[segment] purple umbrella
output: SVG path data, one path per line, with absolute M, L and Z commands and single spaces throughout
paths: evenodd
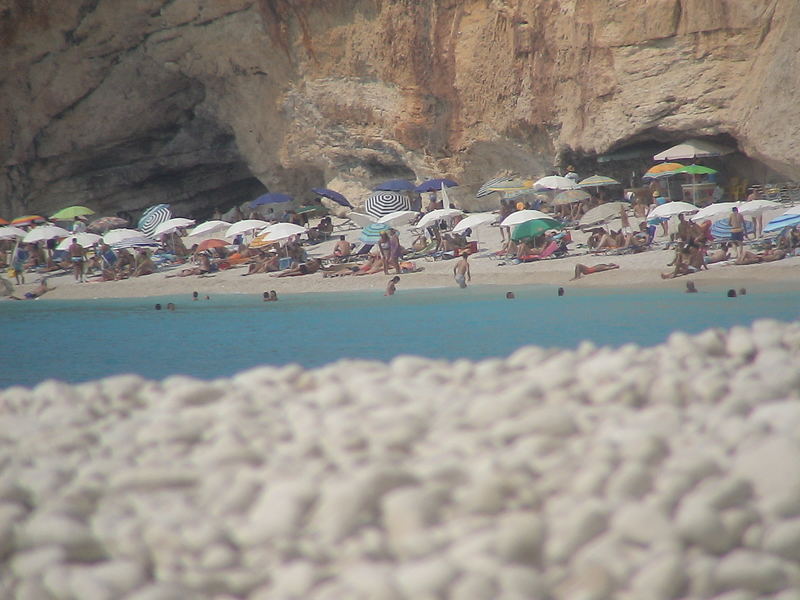
M 442 178 L 437 178 L 425 181 L 415 188 L 415 191 L 419 193 L 428 192 L 435 192 L 440 191 L 443 185 L 446 187 L 454 187 L 458 185 L 457 182 L 450 179 Z
M 250 208 L 255 208 L 262 205 L 276 203 L 289 202 L 293 200 L 291 196 L 279 193 L 267 193 L 257 198 L 250 203 Z
M 352 206 L 346 198 L 340 193 L 330 189 L 326 188 L 312 188 L 311 191 L 318 195 L 329 199 L 345 207 L 352 208 Z

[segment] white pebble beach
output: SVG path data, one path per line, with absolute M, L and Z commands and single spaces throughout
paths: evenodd
M 519 350 L 506 359 L 448 362 L 402 356 L 389 363 L 344 361 L 314 370 L 262 367 L 210 383 L 176 376 L 159 382 L 124 375 L 74 386 L 49 380 L 31 389 L 13 387 L 0 391 L 0 597 L 24 600 L 343 599 L 645 599 L 691 598 L 791 600 L 800 592 L 800 325 L 765 321 L 728 331 L 710 330 L 695 336 L 675 333 L 661 347 L 605 349 L 585 343 L 574 351 Z

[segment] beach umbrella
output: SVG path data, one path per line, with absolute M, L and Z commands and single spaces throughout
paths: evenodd
M 246 220 L 239 221 L 229 226 L 224 236 L 226 238 L 233 238 L 238 235 L 262 229 L 270 225 L 267 221 L 255 219 L 248 219 Z
M 363 243 L 374 244 L 380 240 L 380 234 L 385 231 L 387 231 L 392 228 L 388 224 L 382 223 L 372 223 L 363 228 L 359 238 Z
M 91 222 L 87 227 L 87 231 L 94 233 L 103 234 L 108 231 L 113 229 L 126 227 L 129 224 L 127 220 L 119 217 L 111 216 L 99 218 Z
M 417 228 L 425 228 L 439 221 L 451 218 L 463 214 L 462 210 L 451 208 L 443 208 L 441 209 L 437 209 L 423 215 L 416 225 Z
M 51 216 L 51 220 L 71 220 L 77 217 L 95 214 L 94 211 L 86 207 L 77 205 L 67 207 L 60 210 Z
M 619 185 L 623 185 L 615 179 L 606 176 L 598 175 L 593 175 L 579 182 L 578 186 L 582 188 L 589 187 L 601 187 Z
M 184 228 L 194 224 L 196 220 L 184 218 L 171 218 L 158 225 L 153 232 L 152 237 L 157 238 L 164 234 L 169 234 L 174 232 L 181 228 Z
M 26 235 L 26 231 L 20 228 L 12 226 L 5 226 L 0 228 L 0 239 L 22 238 Z
M 509 191 L 501 192 L 501 199 L 507 201 L 511 201 L 513 200 L 527 202 L 525 201 L 541 202 L 545 202 L 550 200 L 546 193 L 540 192 L 535 192 L 530 188 L 513 191 Z
M 569 178 L 558 176 L 548 176 L 541 178 L 534 183 L 533 188 L 538 191 L 545 190 L 566 190 L 575 189 L 579 186 L 576 182 Z
M 399 192 L 404 191 L 415 191 L 415 185 L 408 180 L 400 179 L 396 179 L 383 182 L 374 187 L 373 191 Z
M 656 206 L 647 216 L 648 220 L 656 218 L 668 218 L 683 213 L 697 212 L 698 208 L 690 203 L 680 201 L 675 201 Z
M 779 231 L 787 227 L 793 227 L 800 224 L 800 213 L 792 213 L 788 214 L 784 214 L 771 220 L 763 227 L 763 232 L 767 233 L 775 231 Z
M 9 221 L 5 220 L 7 219 L 0 218 L 0 225 L 9 225 Z
M 442 187 L 453 187 L 458 186 L 457 182 L 450 179 L 442 178 L 435 178 L 423 182 L 413 190 L 419 193 L 432 192 L 438 192 Z
M 267 240 L 267 234 L 260 234 L 254 238 L 248 245 L 249 249 L 250 248 L 258 249 L 263 248 L 270 246 L 276 245 L 280 242 L 273 240 Z
M 503 186 L 506 186 L 516 178 L 512 176 L 504 176 L 490 179 L 483 183 L 476 193 L 476 198 L 479 198 L 487 196 L 492 193 L 499 191 L 497 187 L 503 190 Z
M 112 246 L 117 243 L 127 239 L 139 238 L 143 235 L 142 232 L 137 230 L 124 228 L 119 228 L 107 232 L 103 235 L 102 240 L 105 244 Z
M 171 212 L 168 204 L 159 204 L 150 207 L 144 211 L 138 223 L 137 228 L 147 236 L 152 237 L 158 225 L 170 219 L 171 217 Z
M 486 188 L 493 192 L 507 193 L 514 192 L 528 192 L 533 190 L 534 182 L 532 179 L 525 179 L 516 177 L 514 178 L 506 178 L 499 182 L 491 185 Z
M 351 204 L 346 198 L 343 194 L 327 188 L 312 188 L 311 191 L 320 196 L 331 200 L 344 207 L 352 208 Z
M 365 212 L 376 219 L 396 211 L 405 210 L 411 210 L 411 202 L 408 196 L 401 193 L 389 191 L 379 191 L 370 195 L 365 202 Z
M 715 174 L 719 172 L 712 168 L 701 165 L 692 164 L 690 165 L 684 166 L 674 171 L 675 174 L 681 174 L 702 175 Z
M 268 240 L 275 241 L 288 238 L 295 235 L 299 235 L 306 232 L 307 228 L 291 223 L 285 223 L 281 222 L 270 225 L 260 232 L 260 236 L 268 236 Z
M 364 227 L 377 221 L 375 217 L 363 213 L 353 212 L 352 211 L 347 214 L 347 218 L 360 227 Z
M 41 216 L 37 215 L 28 215 L 11 219 L 13 220 L 9 223 L 14 226 L 24 226 L 31 225 L 35 223 L 42 223 L 48 220 Z
M 287 194 L 277 193 L 267 193 L 262 195 L 250 202 L 249 206 L 251 209 L 260 206 L 268 204 L 273 204 L 285 202 L 290 202 L 294 199 Z
M 133 248 L 158 247 L 160 244 L 156 241 L 140 232 L 138 232 L 138 236 L 123 239 L 114 243 L 108 244 L 112 249 Z
M 404 225 L 409 223 L 419 216 L 419 212 L 403 210 L 387 214 L 379 218 L 377 222 L 384 223 L 394 226 Z
M 549 218 L 543 219 L 536 219 L 524 222 L 516 226 L 512 233 L 512 240 L 517 241 L 528 238 L 536 237 L 551 229 L 555 229 L 559 230 L 563 229 L 563 224 L 555 219 Z
M 653 160 L 660 161 L 693 160 L 698 158 L 717 157 L 732 153 L 733 149 L 703 140 L 695 139 L 691 139 L 670 148 L 653 156 Z
M 45 225 L 36 227 L 27 232 L 22 239 L 22 243 L 31 243 L 69 236 L 70 232 L 63 228 L 51 225 Z
M 78 244 L 84 247 L 89 247 L 94 245 L 101 241 L 101 237 L 100 235 L 88 232 L 81 232 L 72 234 L 59 243 L 55 250 L 67 251 L 72 243 L 73 238 L 76 239 Z
M 714 222 L 713 223 L 710 231 L 712 236 L 716 239 L 726 240 L 731 238 L 731 228 L 728 219 L 721 219 Z M 745 221 L 744 226 L 745 233 L 749 235 L 754 232 L 754 227 L 752 223 L 748 221 Z M 767 231 L 765 227 L 764 231 Z
M 676 170 L 685 167 L 680 163 L 670 162 L 668 163 L 663 163 L 652 167 L 645 172 L 642 177 L 644 179 L 657 179 L 663 177 L 667 177 L 673 174 Z
M 537 210 L 521 210 L 513 213 L 504 219 L 500 224 L 500 226 L 509 227 L 523 223 L 535 219 L 549 219 L 553 216 Z
M 453 228 L 453 233 L 461 233 L 468 229 L 475 229 L 478 227 L 486 225 L 497 221 L 499 215 L 492 213 L 475 213 L 466 217 L 457 223 Z
M 690 217 L 691 221 L 699 222 L 705 220 L 709 220 L 713 221 L 723 215 L 729 214 L 734 207 L 739 207 L 740 203 L 738 202 L 722 202 L 711 204 L 701 209 Z
M 198 225 L 187 233 L 187 237 L 197 236 L 204 234 L 208 234 L 225 230 L 232 224 L 221 220 L 210 220 Z
M 794 206 L 790 208 L 783 213 L 783 215 L 791 215 L 800 214 L 800 205 L 796 206 Z
M 212 238 L 201 241 L 198 245 L 196 251 L 198 252 L 203 251 L 214 248 L 221 248 L 226 247 L 231 244 L 226 241 L 221 239 L 215 238 Z
M 739 213 L 747 216 L 758 215 L 767 210 L 779 208 L 782 206 L 780 203 L 764 199 L 756 199 L 750 201 L 742 202 L 739 208 Z
M 570 204 L 587 200 L 591 197 L 590 194 L 582 190 L 574 189 L 576 190 L 568 190 L 558 193 L 553 200 L 552 204 L 557 206 L 560 205 Z
M 620 216 L 620 210 L 627 209 L 627 203 L 616 201 L 602 204 L 587 211 L 580 219 L 579 226 L 584 227 L 599 224 L 613 219 Z

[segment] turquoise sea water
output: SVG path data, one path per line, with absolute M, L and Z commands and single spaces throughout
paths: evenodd
M 31 386 L 50 377 L 74 383 L 120 373 L 137 373 L 153 379 L 180 373 L 205 379 L 228 376 L 252 366 L 297 363 L 310 368 L 344 358 L 360 358 L 387 361 L 403 353 L 446 359 L 504 357 L 526 344 L 572 349 L 585 339 L 600 345 L 619 346 L 630 342 L 647 347 L 664 341 L 672 331 L 698 332 L 711 327 L 730 327 L 766 317 L 787 321 L 800 319 L 800 298 L 797 292 L 752 290 L 745 296 L 729 299 L 722 288 L 689 295 L 679 290 L 644 291 L 567 289 L 566 296 L 558 297 L 554 287 L 497 288 L 476 286 L 466 289 L 402 290 L 390 299 L 377 292 L 284 295 L 278 303 L 264 303 L 259 296 L 217 296 L 208 301 L 175 296 L 143 299 L 64 301 L 46 300 L 0 303 L 0 335 L 3 359 L 0 388 L 18 384 Z M 176 302 L 177 311 L 154 311 L 154 303 Z M 506 289 L 513 289 L 517 299 L 506 300 Z

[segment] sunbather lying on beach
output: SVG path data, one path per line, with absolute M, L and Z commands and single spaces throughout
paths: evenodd
M 47 282 L 47 277 L 41 280 L 39 285 L 31 291 L 24 294 L 22 298 L 14 296 L 9 296 L 9 300 L 32 300 L 40 297 L 46 293 L 55 289 L 48 287 Z
M 609 270 L 618 269 L 619 265 L 612 263 L 605 264 L 604 263 L 592 266 L 588 266 L 581 264 L 577 264 L 575 268 L 573 280 L 579 279 L 582 275 L 586 275 Z
M 276 255 L 269 256 L 265 254 L 253 260 L 255 262 L 250 263 L 247 273 L 241 274 L 244 276 L 260 273 L 274 272 L 279 271 L 280 258 Z
M 783 250 L 768 249 L 761 253 L 757 254 L 745 250 L 741 257 L 736 260 L 733 264 L 740 265 L 745 265 L 756 264 L 766 262 L 773 262 L 785 258 L 786 254 Z
M 273 273 L 271 277 L 287 277 L 300 276 L 314 273 L 320 270 L 321 264 L 318 259 L 311 259 L 304 263 L 301 263 L 295 267 L 286 270 L 279 273 Z
M 168 278 L 177 277 L 184 277 L 194 275 L 203 275 L 211 272 L 215 269 L 206 253 L 201 253 L 196 256 L 198 266 L 182 269 L 179 273 L 165 276 Z

